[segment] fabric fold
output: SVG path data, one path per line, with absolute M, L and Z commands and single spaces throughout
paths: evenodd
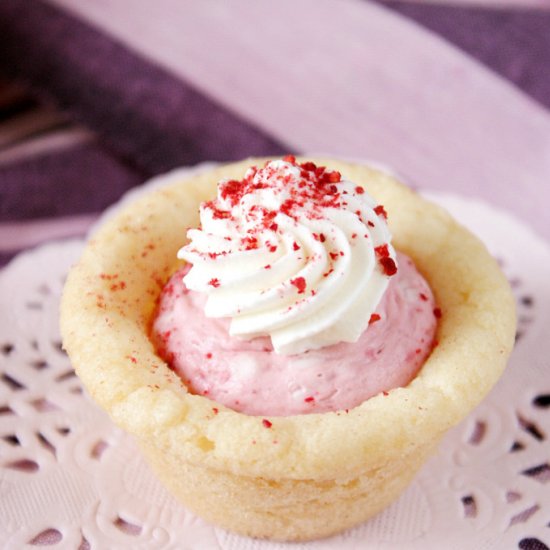
M 279 154 L 289 150 L 252 124 L 226 109 L 192 86 L 130 50 L 115 39 L 62 10 L 39 0 L 3 0 L 0 4 L 0 35 L 2 39 L 2 53 L 0 57 L 0 69 L 6 76 L 23 82 L 39 97 L 58 106 L 73 119 L 96 132 L 107 146 L 144 172 L 155 175 L 176 166 L 193 164 L 205 160 L 232 160 L 254 155 Z

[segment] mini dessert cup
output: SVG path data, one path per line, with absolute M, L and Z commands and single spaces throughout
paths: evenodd
M 484 246 L 446 213 L 381 172 L 366 167 L 330 160 L 315 160 L 361 185 L 387 209 L 395 248 L 409 255 L 431 286 L 442 314 L 438 327 L 436 347 L 410 385 L 377 395 L 350 410 L 285 417 L 249 416 L 227 408 L 203 396 L 191 395 L 183 382 L 157 354 L 148 334 L 161 288 L 181 263 L 176 260 L 176 251 L 184 244 L 186 229 L 198 225 L 198 204 L 215 196 L 217 182 L 223 178 L 241 179 L 248 165 L 262 163 L 262 158 L 220 167 L 202 175 L 173 183 L 128 205 L 96 232 L 68 277 L 62 301 L 61 326 L 64 346 L 89 393 L 110 415 L 117 425 L 134 435 L 148 461 L 166 487 L 190 509 L 214 524 L 249 536 L 282 540 L 306 540 L 331 535 L 366 520 L 393 501 L 411 480 L 447 430 L 459 422 L 479 403 L 501 375 L 513 344 L 515 328 L 514 305 L 507 282 Z

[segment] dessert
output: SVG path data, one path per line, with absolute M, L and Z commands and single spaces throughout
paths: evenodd
M 282 540 L 304 540 L 330 535 L 367 519 L 396 498 L 436 446 L 443 433 L 462 419 L 485 395 L 500 376 L 512 347 L 515 325 L 514 307 L 508 286 L 496 263 L 479 241 L 441 209 L 421 198 L 386 174 L 367 167 L 330 160 L 312 161 L 327 166 L 366 189 L 386 210 L 395 249 L 411 258 L 430 286 L 441 314 L 436 333 L 437 345 L 409 385 L 382 392 L 347 410 L 286 416 L 243 414 L 202 395 L 194 394 L 160 356 L 149 335 L 160 294 L 170 277 L 182 264 L 175 258 L 187 229 L 199 226 L 199 204 L 216 196 L 216 184 L 220 179 L 241 180 L 250 165 L 265 162 L 257 159 L 229 165 L 151 193 L 121 211 L 92 237 L 81 259 L 69 275 L 63 296 L 61 323 L 64 346 L 89 393 L 122 428 L 132 433 L 158 476 L 181 501 L 204 518 L 239 533 Z
M 308 162 L 298 164 L 293 156 L 248 169 L 243 179 L 220 181 L 216 198 L 200 205 L 201 228 L 188 230 L 189 242 L 177 254 L 188 263 L 171 278 L 161 294 L 159 310 L 153 324 L 153 338 L 161 355 L 184 380 L 189 389 L 241 412 L 282 416 L 350 409 L 376 394 L 409 384 L 431 350 L 438 312 L 430 289 L 409 258 L 393 249 L 383 206 L 375 202 L 360 185 L 342 178 L 341 174 Z

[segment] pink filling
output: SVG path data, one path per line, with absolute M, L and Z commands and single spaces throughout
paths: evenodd
M 247 341 L 228 335 L 229 320 L 207 318 L 203 312 L 205 295 L 187 290 L 181 279 L 186 268 L 176 273 L 165 287 L 161 296 L 158 313 L 153 325 L 153 337 L 159 351 L 193 393 L 206 396 L 232 409 L 252 415 L 286 416 L 296 414 L 333 411 L 352 408 L 376 394 L 406 385 L 412 380 L 431 351 L 437 323 L 433 295 L 428 285 L 407 256 L 398 253 L 399 270 L 392 279 L 369 327 L 356 343 L 342 343 L 296 355 L 279 355 L 274 353 L 268 336 Z

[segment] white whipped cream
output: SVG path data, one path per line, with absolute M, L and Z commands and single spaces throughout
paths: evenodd
M 295 354 L 341 342 L 356 342 L 366 328 L 388 285 L 389 278 L 397 269 L 396 257 L 383 209 L 356 183 L 341 179 L 340 174 L 309 163 L 297 164 L 293 157 L 269 162 L 262 168 L 250 167 L 242 181 L 224 180 L 219 183 L 216 199 L 200 205 L 201 229 L 190 229 L 187 234 L 190 242 L 178 252 L 178 257 L 191 263 L 192 267 L 184 279 L 187 288 L 208 294 L 204 313 L 208 317 L 231 317 L 230 334 L 248 339 L 269 335 L 275 352 L 283 354 Z

